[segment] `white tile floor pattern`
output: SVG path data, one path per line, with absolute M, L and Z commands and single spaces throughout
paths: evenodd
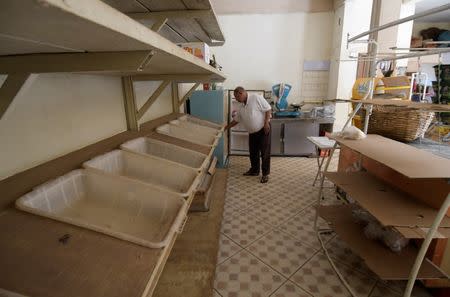
M 341 283 L 320 249 L 320 244 L 313 230 L 314 212 L 312 205 L 317 199 L 318 187 L 311 187 L 317 168 L 316 160 L 307 158 L 272 158 L 272 166 L 269 184 L 259 184 L 259 177 L 245 177 L 241 174 L 249 169 L 248 157 L 231 157 L 227 187 L 214 289 L 214 297 L 346 297 L 350 295 Z M 406 281 L 385 282 L 378 279 L 365 265 L 362 259 L 356 255 L 333 233 L 324 238 L 330 248 L 330 254 L 355 292 L 362 297 L 401 297 Z M 327 189 L 325 195 L 326 203 L 338 203 L 332 189 Z M 416 286 L 413 297 L 431 297 L 421 286 Z M 329 170 L 334 170 L 338 164 L 335 157 Z M 320 220 L 320 226 L 327 227 L 326 221 Z

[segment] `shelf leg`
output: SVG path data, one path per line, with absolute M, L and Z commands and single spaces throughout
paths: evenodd
M 178 83 L 173 81 L 171 85 L 172 104 L 172 110 L 174 113 L 178 113 L 180 112 L 179 99 L 179 94 Z
M 336 150 L 337 145 L 338 145 L 336 141 L 335 143 L 332 149 L 331 149 L 328 157 L 322 175 L 321 173 L 320 182 L 320 186 L 319 190 L 317 203 L 316 205 L 317 207 L 320 206 L 321 199 L 323 194 L 323 191 L 325 176 L 323 173 L 327 171 L 335 150 Z M 317 208 L 315 212 L 314 226 L 314 230 L 318 232 L 318 223 L 317 225 L 318 219 L 318 213 Z
M 353 119 L 356 114 L 360 109 L 362 107 L 362 103 L 358 103 L 354 110 L 347 120 L 342 129 L 343 130 L 350 124 L 352 119 Z
M 339 270 L 330 256 L 326 247 L 320 236 L 321 233 L 325 231 L 317 231 L 317 236 L 324 252 L 329 262 L 333 269 L 336 273 L 339 278 L 350 294 L 350 295 L 354 297 L 358 297 L 354 292 L 351 287 L 345 279 L 343 275 L 341 274 Z
M 3 84 L 0 88 L 0 120 L 20 90 L 23 85 L 29 77 L 30 73 L 13 73 L 9 74 Z
M 353 118 L 362 106 L 362 103 L 358 103 L 356 107 L 352 113 L 347 120 L 342 129 L 342 130 L 346 128 L 349 124 Z M 330 152 L 326 163 L 323 172 L 327 172 L 330 163 L 335 150 L 336 150 L 338 144 L 336 142 Z M 319 206 L 323 192 L 323 187 L 325 176 L 322 172 L 320 180 L 320 187 L 318 197 L 317 206 Z M 317 226 L 318 216 L 317 209 L 315 213 L 314 226 L 314 230 L 318 230 Z
M 136 109 L 135 95 L 134 91 L 133 82 L 131 76 L 123 76 L 122 79 L 123 95 L 126 117 L 127 125 L 127 129 L 131 131 L 138 131 L 139 129 L 137 114 Z
M 347 282 L 334 263 L 329 254 L 321 238 L 320 234 L 324 232 L 329 232 L 325 230 L 318 230 L 318 211 L 316 208 L 315 214 L 314 225 L 314 229 L 323 250 L 330 264 L 337 275 L 352 297 L 358 297 L 353 291 L 350 286 Z M 323 192 L 323 188 L 325 177 L 323 173 L 328 171 L 329 165 L 333 156 L 335 150 L 336 150 L 338 143 L 336 142 L 333 147 L 330 151 L 326 164 L 320 179 L 320 187 L 318 196 L 318 200 L 316 206 L 319 207 L 320 205 L 321 199 Z M 346 128 L 350 123 L 353 118 L 362 106 L 362 103 L 358 103 L 358 104 L 352 113 L 347 120 L 342 129 L 342 130 Z
M 439 211 L 420 248 L 419 252 L 417 256 L 410 274 L 406 288 L 403 297 L 410 297 L 420 268 L 425 257 L 427 251 L 436 231 L 438 228 L 442 220 L 446 214 L 450 205 L 450 192 L 446 198 Z
M 318 169 L 317 173 L 313 182 L 313 188 L 315 185 L 317 180 L 320 176 L 320 173 L 323 162 L 325 158 L 326 157 L 322 158 L 322 162 L 320 162 L 320 150 L 317 145 L 316 148 L 316 152 L 317 156 L 316 157 L 318 168 Z

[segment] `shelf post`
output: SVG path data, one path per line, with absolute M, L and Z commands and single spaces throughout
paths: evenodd
M 133 131 L 138 131 L 139 129 L 136 108 L 135 95 L 134 91 L 133 82 L 131 76 L 123 76 L 122 79 L 122 84 L 123 90 L 125 111 L 126 115 L 127 129 Z
M 28 78 L 31 73 L 13 73 L 8 75 L 2 86 L 0 88 L 0 120 L 8 108 Z
M 179 111 L 180 106 L 179 103 L 179 96 L 178 83 L 176 82 L 172 82 L 171 86 L 172 88 L 172 107 L 173 113 L 178 113 Z

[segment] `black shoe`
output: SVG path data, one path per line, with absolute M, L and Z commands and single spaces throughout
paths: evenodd
M 252 171 L 251 169 L 246 172 L 242 174 L 245 176 L 258 176 L 259 174 L 259 172 Z
M 267 175 L 263 175 L 261 178 L 260 182 L 263 183 L 267 183 L 269 180 L 269 176 Z

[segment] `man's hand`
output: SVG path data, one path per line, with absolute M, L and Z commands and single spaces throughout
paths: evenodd
M 268 135 L 270 131 L 270 120 L 272 116 L 271 114 L 271 110 L 269 110 L 265 112 L 264 130 L 264 131 L 266 135 Z
M 224 129 L 225 131 L 237 125 L 239 123 L 234 120 L 233 121 L 229 123 L 229 124 L 224 127 Z
M 270 130 L 270 125 L 267 121 L 264 125 L 264 131 L 266 135 L 269 134 Z

